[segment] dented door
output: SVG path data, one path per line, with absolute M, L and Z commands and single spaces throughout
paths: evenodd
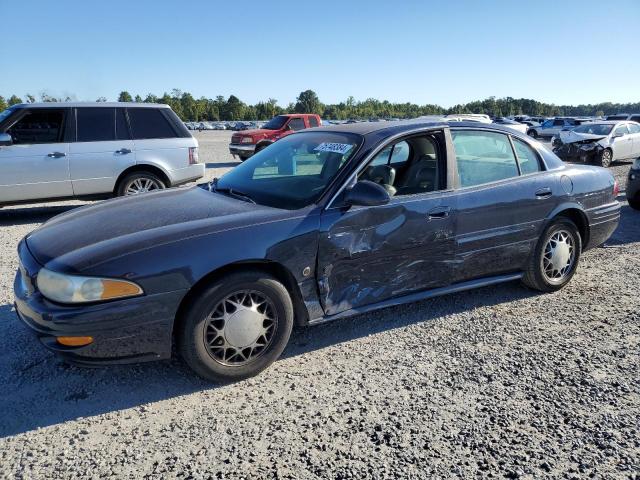
M 408 293 L 448 285 L 454 253 L 455 198 L 451 192 L 437 192 L 392 199 L 388 205 L 373 207 L 353 207 L 347 210 L 335 209 L 326 211 L 323 215 L 319 246 L 317 275 L 322 305 L 328 315 L 379 302 Z

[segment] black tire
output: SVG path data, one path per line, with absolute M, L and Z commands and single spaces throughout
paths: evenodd
M 522 280 L 525 285 L 533 289 L 545 292 L 551 292 L 556 291 L 562 288 L 571 280 L 577 269 L 582 249 L 582 241 L 577 227 L 574 222 L 565 217 L 557 217 L 547 226 L 541 236 L 529 261 Z M 562 232 L 567 233 L 571 237 L 573 244 L 573 259 L 570 267 L 562 274 L 561 278 L 555 279 L 550 279 L 543 267 L 544 263 L 543 259 L 547 246 L 553 237 Z
M 278 358 L 288 343 L 294 321 L 294 311 L 292 301 L 285 287 L 276 278 L 257 270 L 230 274 L 209 285 L 197 294 L 180 319 L 177 341 L 178 348 L 186 363 L 200 376 L 208 380 L 219 382 L 229 382 L 241 380 L 255 375 L 266 368 Z M 267 316 L 275 317 L 276 321 L 271 323 L 270 333 L 259 333 L 253 344 L 264 343 L 264 347 L 244 346 L 233 345 L 233 335 L 252 336 L 246 333 L 258 324 L 252 319 L 239 321 L 250 322 L 248 329 L 244 324 L 233 331 L 229 324 L 241 308 L 226 312 L 234 304 L 229 298 L 238 300 L 243 293 L 258 295 L 245 302 L 237 303 L 238 307 L 246 307 L 244 311 L 258 312 L 262 307 L 264 318 L 258 321 L 262 329 L 268 323 Z M 261 296 L 271 303 L 267 306 L 248 307 Z M 210 320 L 223 312 L 228 319 Z M 250 316 L 258 313 L 249 313 Z
M 247 160 L 247 159 L 251 157 L 248 156 L 238 155 L 239 158 L 241 162 L 243 162 Z
M 533 129 L 532 129 L 527 132 L 527 133 L 529 136 L 537 140 L 538 136 L 537 132 Z
M 613 161 L 613 154 L 611 149 L 607 148 L 605 149 L 604 149 L 600 156 L 599 160 L 600 164 L 603 168 L 607 168 L 610 167 Z
M 640 197 L 639 199 L 637 195 L 636 198 L 632 199 L 628 199 L 628 203 L 630 207 L 636 210 L 640 210 Z
M 163 179 L 150 172 L 143 171 L 139 171 L 128 174 L 120 180 L 116 190 L 116 195 L 121 196 L 134 195 L 130 192 L 134 185 L 149 185 L 153 183 L 154 187 L 147 191 L 157 190 L 166 188 L 166 185 Z

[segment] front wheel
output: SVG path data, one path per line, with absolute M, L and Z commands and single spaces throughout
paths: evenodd
M 535 139 L 539 138 L 538 137 L 538 135 L 536 131 L 532 129 L 527 132 L 527 133 L 529 136 Z
M 561 217 L 554 220 L 543 232 L 530 259 L 522 281 L 528 287 L 545 292 L 552 292 L 560 289 L 568 283 L 576 272 L 582 248 L 581 237 L 575 224 L 568 218 Z
M 178 340 L 179 349 L 187 364 L 200 376 L 209 380 L 222 382 L 235 381 L 256 375 L 276 360 L 285 348 L 290 336 L 293 325 L 293 303 L 285 287 L 274 277 L 260 271 L 248 271 L 228 275 L 207 287 L 196 296 L 183 315 Z
M 613 158 L 613 154 L 611 149 L 607 148 L 606 147 L 601 154 L 600 159 L 600 163 L 602 167 L 607 168 L 611 165 Z

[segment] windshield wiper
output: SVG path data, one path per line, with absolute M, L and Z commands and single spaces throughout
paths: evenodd
M 210 182 L 209 187 L 209 191 L 228 195 L 251 203 L 256 204 L 256 202 L 248 195 L 242 192 L 236 190 L 229 187 L 218 187 L 218 178 L 216 177 Z

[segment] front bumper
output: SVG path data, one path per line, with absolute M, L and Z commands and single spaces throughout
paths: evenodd
M 252 144 L 229 144 L 229 150 L 232 155 L 247 157 L 253 155 L 255 151 L 256 145 Z
M 131 363 L 169 358 L 171 354 L 173 325 L 177 309 L 186 291 L 182 290 L 97 304 L 68 306 L 52 303 L 42 296 L 33 286 L 35 277 L 40 268 L 22 241 L 19 247 L 21 266 L 14 279 L 15 308 L 19 319 L 29 327 L 44 346 L 73 363 L 88 365 Z M 91 344 L 80 347 L 69 347 L 56 343 L 57 336 L 90 336 L 95 339 Z
M 553 148 L 553 152 L 561 159 L 567 162 L 598 163 L 601 157 L 604 147 L 596 143 L 586 145 L 579 143 L 569 143 L 567 144 L 561 143 Z
M 627 200 L 640 200 L 640 170 L 631 169 L 628 176 L 626 188 L 625 187 L 626 195 Z

